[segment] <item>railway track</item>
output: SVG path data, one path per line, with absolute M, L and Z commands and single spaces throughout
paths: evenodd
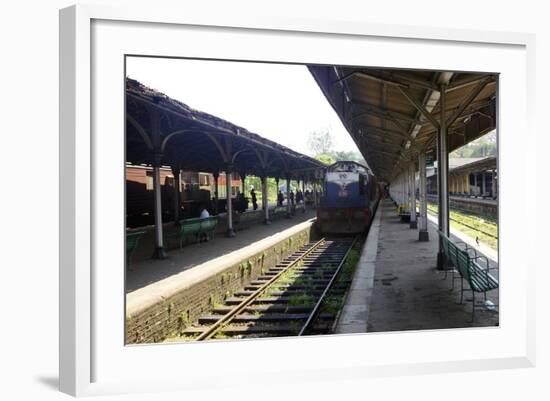
M 201 341 L 209 339 L 240 338 L 251 338 L 313 334 L 329 331 L 339 309 L 338 305 L 331 305 L 331 299 L 342 295 L 346 290 L 349 283 L 338 282 L 337 278 L 342 270 L 347 257 L 358 238 L 334 239 L 324 239 L 308 244 L 265 272 L 255 280 L 226 300 L 223 306 L 216 307 L 206 316 L 200 317 L 196 325 L 186 328 L 182 335 L 190 340 Z

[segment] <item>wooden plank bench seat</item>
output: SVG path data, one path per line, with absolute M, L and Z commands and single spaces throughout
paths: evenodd
M 127 232 L 126 235 L 126 254 L 127 268 L 129 269 L 131 265 L 131 257 L 133 253 L 133 252 L 138 246 L 139 240 L 145 233 L 145 231 L 136 231 L 132 232 Z
M 271 220 L 275 220 L 286 216 L 287 214 L 287 210 L 286 206 L 278 206 L 271 210 L 269 215 Z
M 213 236 L 213 233 L 217 226 L 218 222 L 218 216 L 212 216 L 207 218 L 194 218 L 186 219 L 181 222 L 179 227 L 176 233 L 173 234 L 169 237 L 179 240 L 180 250 L 183 246 L 183 243 L 185 239 L 193 236 L 199 241 L 202 234 L 206 234 L 207 238 L 211 235 Z

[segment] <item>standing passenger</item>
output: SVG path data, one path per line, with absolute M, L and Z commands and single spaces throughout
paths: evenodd
M 253 186 L 250 192 L 251 198 L 251 199 L 253 206 L 253 210 L 257 210 L 258 204 L 257 206 L 257 201 L 256 194 Z
M 201 207 L 200 219 L 206 219 L 210 217 L 210 214 L 207 209 L 206 204 L 203 204 Z M 199 243 L 203 241 L 207 242 L 209 241 L 208 234 L 204 232 L 201 232 L 199 236 Z

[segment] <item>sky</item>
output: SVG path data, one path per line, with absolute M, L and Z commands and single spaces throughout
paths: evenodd
M 260 63 L 133 57 L 127 57 L 127 76 L 182 102 L 195 109 L 217 116 L 259 135 L 284 145 L 296 151 L 312 155 L 307 145 L 308 134 L 314 131 L 329 130 L 333 138 L 335 151 L 350 150 L 357 150 L 356 146 L 313 78 L 306 66 Z

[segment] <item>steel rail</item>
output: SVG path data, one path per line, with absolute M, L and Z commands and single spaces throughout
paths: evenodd
M 338 266 L 317 302 L 310 314 L 307 320 L 302 327 L 297 336 L 302 336 L 306 331 L 314 320 L 315 316 L 324 300 L 325 296 L 332 287 L 333 284 L 340 272 L 350 252 L 353 248 L 357 241 L 359 237 L 357 235 L 353 240 L 343 257 Z
M 265 283 L 253 293 L 236 306 L 229 312 L 224 315 L 196 338 L 196 341 L 202 341 L 211 338 L 219 329 L 221 325 L 228 323 L 238 314 L 257 298 L 260 294 L 282 275 L 315 250 L 326 241 L 322 238 L 314 244 L 304 253 Z

